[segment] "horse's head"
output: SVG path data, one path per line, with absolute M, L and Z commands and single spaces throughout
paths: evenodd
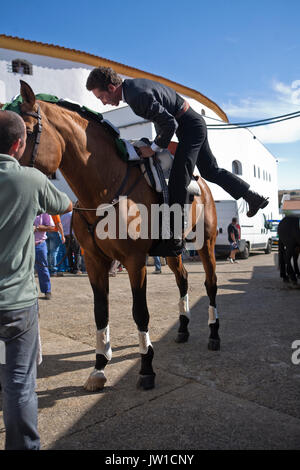
M 20 79 L 20 91 L 23 101 L 20 105 L 21 115 L 26 125 L 27 137 L 27 143 L 25 151 L 20 161 L 20 165 L 30 165 L 37 168 L 47 175 L 51 175 L 56 171 L 60 164 L 62 156 L 62 142 L 53 124 L 55 121 L 55 113 L 49 104 L 37 101 L 33 91 L 29 85 Z

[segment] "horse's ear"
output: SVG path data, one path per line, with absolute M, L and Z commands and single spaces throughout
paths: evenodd
M 20 93 L 23 99 L 23 102 L 29 104 L 33 109 L 33 107 L 35 103 L 35 96 L 33 91 L 31 88 L 25 81 L 21 80 L 20 81 Z

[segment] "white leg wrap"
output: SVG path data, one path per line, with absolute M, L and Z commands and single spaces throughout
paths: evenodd
M 209 313 L 208 324 L 208 325 L 213 324 L 215 323 L 218 318 L 217 308 L 213 307 L 214 306 L 209 306 L 208 313 Z
M 191 317 L 191 313 L 189 307 L 189 301 L 188 294 L 184 295 L 186 296 L 180 298 L 179 303 L 179 314 L 181 315 L 185 315 L 190 321 Z
M 97 330 L 96 337 L 96 354 L 101 354 L 105 356 L 108 361 L 110 361 L 112 357 L 112 352 L 110 344 L 109 325 L 107 327 L 101 330 Z
M 150 340 L 149 333 L 150 332 L 146 332 L 138 331 L 139 341 L 139 352 L 142 354 L 146 354 L 148 351 L 148 347 L 153 345 L 152 344 Z
M 105 377 L 104 370 L 105 369 L 99 370 L 94 368 L 94 369 L 90 375 L 92 377 L 98 378 L 102 378 Z

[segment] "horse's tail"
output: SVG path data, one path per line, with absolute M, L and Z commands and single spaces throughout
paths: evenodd
M 286 258 L 285 247 L 283 243 L 279 237 L 278 248 L 278 261 L 280 272 L 280 277 L 284 278 L 285 279 L 287 277 L 286 272 Z

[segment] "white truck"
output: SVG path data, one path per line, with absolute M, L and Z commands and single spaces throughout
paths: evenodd
M 246 214 L 248 209 L 247 203 L 242 199 L 237 201 L 233 200 L 219 200 L 215 201 L 217 213 L 218 237 L 217 235 L 215 251 L 216 251 L 216 255 L 228 255 L 230 252 L 230 244 L 229 246 L 227 227 L 231 222 L 233 217 L 236 217 L 240 228 L 240 236 L 239 245 L 240 251 L 239 256 L 244 259 L 248 258 L 250 252 L 254 250 L 263 250 L 267 254 L 272 252 L 272 235 L 269 229 L 269 225 L 263 212 L 261 209 L 253 218 L 248 218 Z

